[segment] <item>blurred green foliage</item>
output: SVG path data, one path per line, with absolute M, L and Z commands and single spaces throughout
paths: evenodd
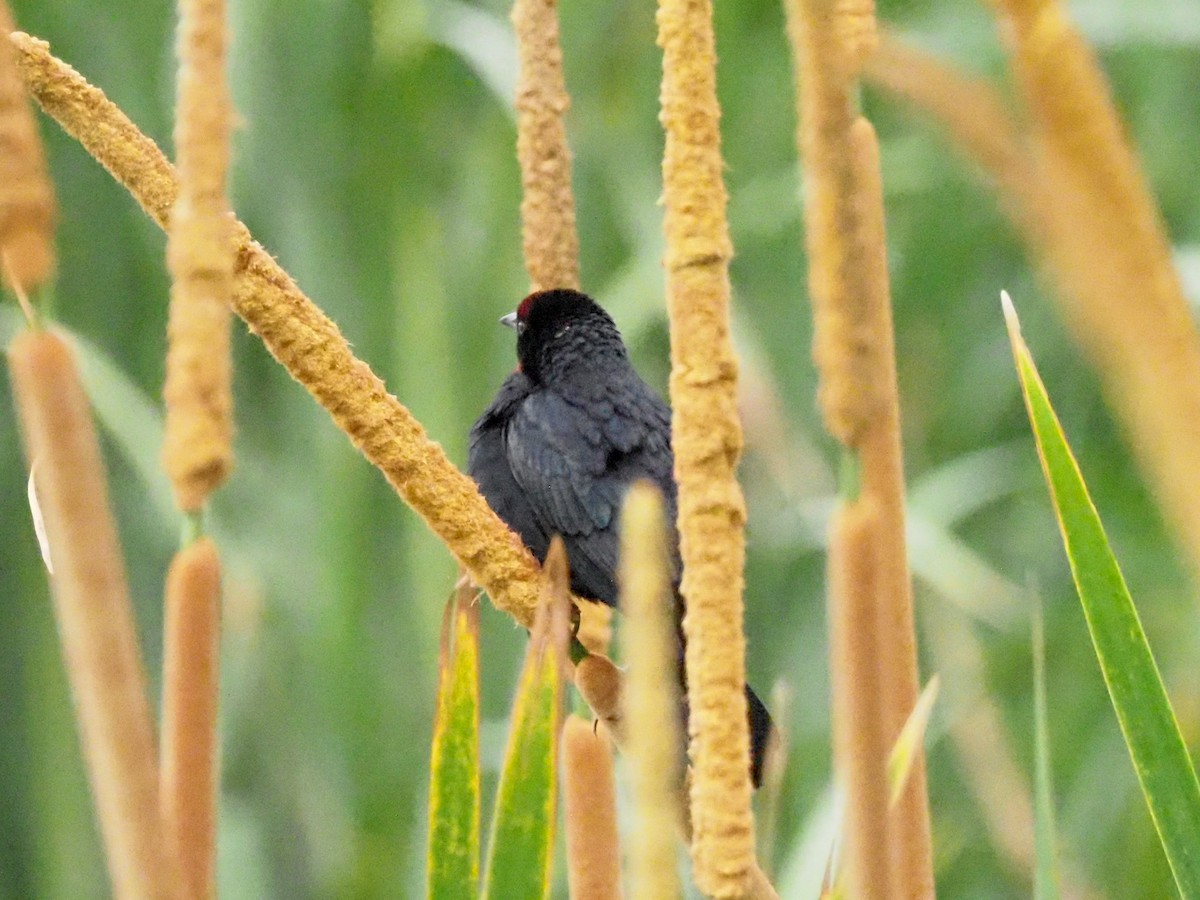
M 1018 586 L 1034 573 L 1046 601 L 1047 688 L 1065 891 L 1123 898 L 1170 896 L 1172 884 L 1107 700 L 1069 577 L 1012 371 L 997 296 L 1009 288 L 1123 565 L 1190 745 L 1200 745 L 1198 598 L 1097 389 L 986 186 L 929 125 L 873 92 L 863 99 L 881 134 L 924 673 L 941 672 L 943 689 L 930 734 L 930 780 L 941 897 L 1028 896 L 1030 871 L 1010 861 L 951 728 L 992 703 L 1020 778 L 1010 800 L 1030 805 L 1033 764 L 1028 607 Z M 236 326 L 238 468 L 210 516 L 228 566 L 223 663 L 219 881 L 223 898 L 414 897 L 422 890 L 427 782 L 440 606 L 456 575 L 450 556 L 250 334 Z M 232 79 L 239 114 L 233 196 L 238 214 L 459 463 L 468 427 L 514 362 L 511 334 L 493 325 L 523 294 L 512 108 L 513 48 L 502 2 L 236 0 Z M 829 725 L 821 544 L 836 458 L 816 416 L 795 154 L 791 73 L 778 0 L 716 6 L 732 235 L 735 323 L 749 397 L 744 475 L 750 511 L 748 586 L 749 679 L 765 691 L 777 677 L 792 685 L 791 751 L 777 845 L 763 850 L 787 897 L 813 897 L 828 853 Z M 0 438 L 0 898 L 90 898 L 108 894 L 25 491 L 25 475 L 9 401 L 2 401 Z M 585 286 L 612 310 L 651 382 L 665 386 L 668 354 L 662 301 L 657 53 L 651 3 L 567 3 L 561 8 Z M 79 146 L 42 121 L 61 206 L 56 314 L 154 406 L 161 386 L 167 288 L 161 234 Z M 1195 151 L 1200 134 L 1200 6 L 1192 0 L 1078 0 L 1072 8 L 1099 50 L 1196 298 L 1200 291 L 1200 190 Z M 15 0 L 15 19 L 107 92 L 145 131 L 170 148 L 174 10 L 163 0 Z M 107 378 L 106 445 L 148 670 L 157 678 L 162 578 L 180 528 L 133 457 L 148 455 L 141 418 L 127 423 Z M 1003 79 L 1003 53 L 986 9 L 949 0 L 880 0 L 880 15 L 915 41 L 981 72 Z M 483 611 L 483 760 L 491 793 L 525 634 L 488 607 Z M 962 653 L 979 651 L 981 667 L 959 665 Z

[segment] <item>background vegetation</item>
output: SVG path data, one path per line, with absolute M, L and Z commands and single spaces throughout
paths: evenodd
M 987 188 L 927 124 L 873 92 L 863 97 L 882 142 L 924 673 L 943 677 L 930 740 L 930 782 L 940 895 L 972 898 L 1028 895 L 1028 873 L 1012 861 L 1026 843 L 1021 810 L 1033 779 L 1028 580 L 1045 601 L 1052 756 L 1067 885 L 1097 897 L 1169 897 L 1171 881 L 1098 673 L 1040 476 L 1000 316 L 997 290 L 1007 286 L 1125 570 L 1190 745 L 1200 747 L 1198 592 L 1165 533 L 1111 416 Z M 439 618 L 455 575 L 450 557 L 257 342 L 236 325 L 238 472 L 214 502 L 213 526 L 230 566 L 225 615 L 219 879 L 222 897 L 411 896 L 423 890 L 426 791 Z M 513 362 L 512 335 L 493 323 L 523 295 L 511 89 L 515 61 L 504 3 L 243 1 L 233 6 L 233 90 L 243 122 L 235 138 L 234 205 L 242 218 L 458 462 L 465 462 L 465 433 Z M 749 0 L 716 6 L 734 263 L 735 320 L 746 389 L 749 679 L 764 692 L 778 678 L 791 687 L 790 754 L 776 839 L 763 852 L 786 896 L 813 897 L 828 852 L 829 760 L 822 537 L 837 461 L 816 417 L 795 156 L 792 81 L 778 2 Z M 180 530 L 156 464 L 167 292 L 162 236 L 109 177 L 51 123 L 42 122 L 62 211 L 56 314 L 111 364 L 95 379 L 148 668 L 158 671 L 162 578 Z M 40 560 L 30 525 L 14 418 L 4 399 L 0 440 L 0 897 L 101 898 L 107 890 Z M 665 388 L 667 356 L 662 298 L 657 53 L 651 4 L 584 0 L 561 8 L 585 286 L 614 312 L 648 378 Z M 1097 47 L 1168 224 L 1194 302 L 1200 300 L 1200 93 L 1200 8 L 1183 0 L 1081 0 L 1071 7 Z M 173 94 L 173 6 L 161 0 L 27 0 L 13 3 L 17 21 L 109 93 L 146 132 L 169 148 Z M 942 0 L 880 3 L 881 17 L 921 45 L 1000 78 L 1004 56 L 986 8 Z M 484 763 L 495 771 L 524 634 L 484 607 Z M 977 746 L 993 709 L 1003 730 Z M 989 748 L 1016 763 L 1011 774 L 984 755 Z M 979 783 L 997 789 L 1002 805 L 980 801 Z M 0 310 L 4 338 L 12 331 L 11 308 Z

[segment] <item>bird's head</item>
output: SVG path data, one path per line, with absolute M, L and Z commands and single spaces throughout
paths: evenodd
M 618 330 L 608 313 L 587 295 L 571 289 L 555 289 L 533 293 L 524 298 L 515 311 L 501 318 L 500 322 L 516 330 L 518 359 L 521 370 L 536 382 L 590 369 L 594 363 L 604 359 L 626 359 L 625 349 Z

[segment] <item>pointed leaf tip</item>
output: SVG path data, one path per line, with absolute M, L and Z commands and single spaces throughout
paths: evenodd
M 1002 289 L 1000 292 L 1000 297 L 1002 309 L 1011 342 L 1015 345 L 1021 342 L 1021 337 L 1020 322 L 1011 297 L 1007 291 Z
M 560 536 L 556 535 L 552 539 L 547 555 L 543 564 L 543 571 L 548 583 L 549 590 L 553 592 L 552 596 L 556 596 L 561 592 L 569 592 L 569 572 L 568 559 L 564 544 Z
M 939 675 L 935 674 L 930 679 L 921 693 L 902 729 L 890 753 L 887 767 L 890 786 L 889 804 L 894 806 L 904 791 L 916 756 L 917 748 L 923 744 L 929 721 L 938 693 L 940 685 Z
M 478 631 L 478 610 L 473 586 L 468 576 L 460 568 L 460 576 L 444 607 L 440 630 L 439 645 L 439 677 L 449 667 L 453 654 L 456 633 L 462 629 L 455 623 L 462 617 L 467 617 L 468 626 L 477 637 Z M 473 629 L 468 623 L 474 622 Z
M 565 546 L 559 536 L 554 535 L 543 565 L 540 604 L 536 613 L 531 635 L 532 642 L 541 652 L 548 640 L 561 665 L 566 665 L 569 658 L 568 649 L 571 637 L 572 603 L 570 588 L 569 564 Z

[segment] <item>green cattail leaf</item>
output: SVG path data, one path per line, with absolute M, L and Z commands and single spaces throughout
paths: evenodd
M 510 734 L 498 788 L 490 838 L 484 896 L 488 900 L 538 900 L 549 896 L 557 797 L 557 754 L 562 715 L 567 636 L 566 617 L 567 600 L 565 554 L 556 538 L 544 566 L 548 582 L 533 631 L 514 702 Z M 556 598 L 546 603 L 546 593 Z
M 517 694 L 510 736 L 498 791 L 491 833 L 486 883 L 484 895 L 491 900 L 535 900 L 549 895 L 556 812 L 556 763 L 562 688 L 562 680 L 554 653 L 547 648 L 537 651 L 532 642 Z
M 1200 786 L 1131 597 L 1078 467 L 1030 354 L 1021 337 L 1015 312 L 1006 293 L 1003 298 L 1009 333 L 1028 412 L 1072 572 L 1100 666 L 1140 784 L 1179 890 L 1184 898 L 1200 898 Z
M 448 602 L 442 630 L 436 715 L 431 764 L 429 818 L 428 896 L 433 900 L 470 900 L 478 895 L 480 845 L 479 686 L 479 606 L 465 580 Z

